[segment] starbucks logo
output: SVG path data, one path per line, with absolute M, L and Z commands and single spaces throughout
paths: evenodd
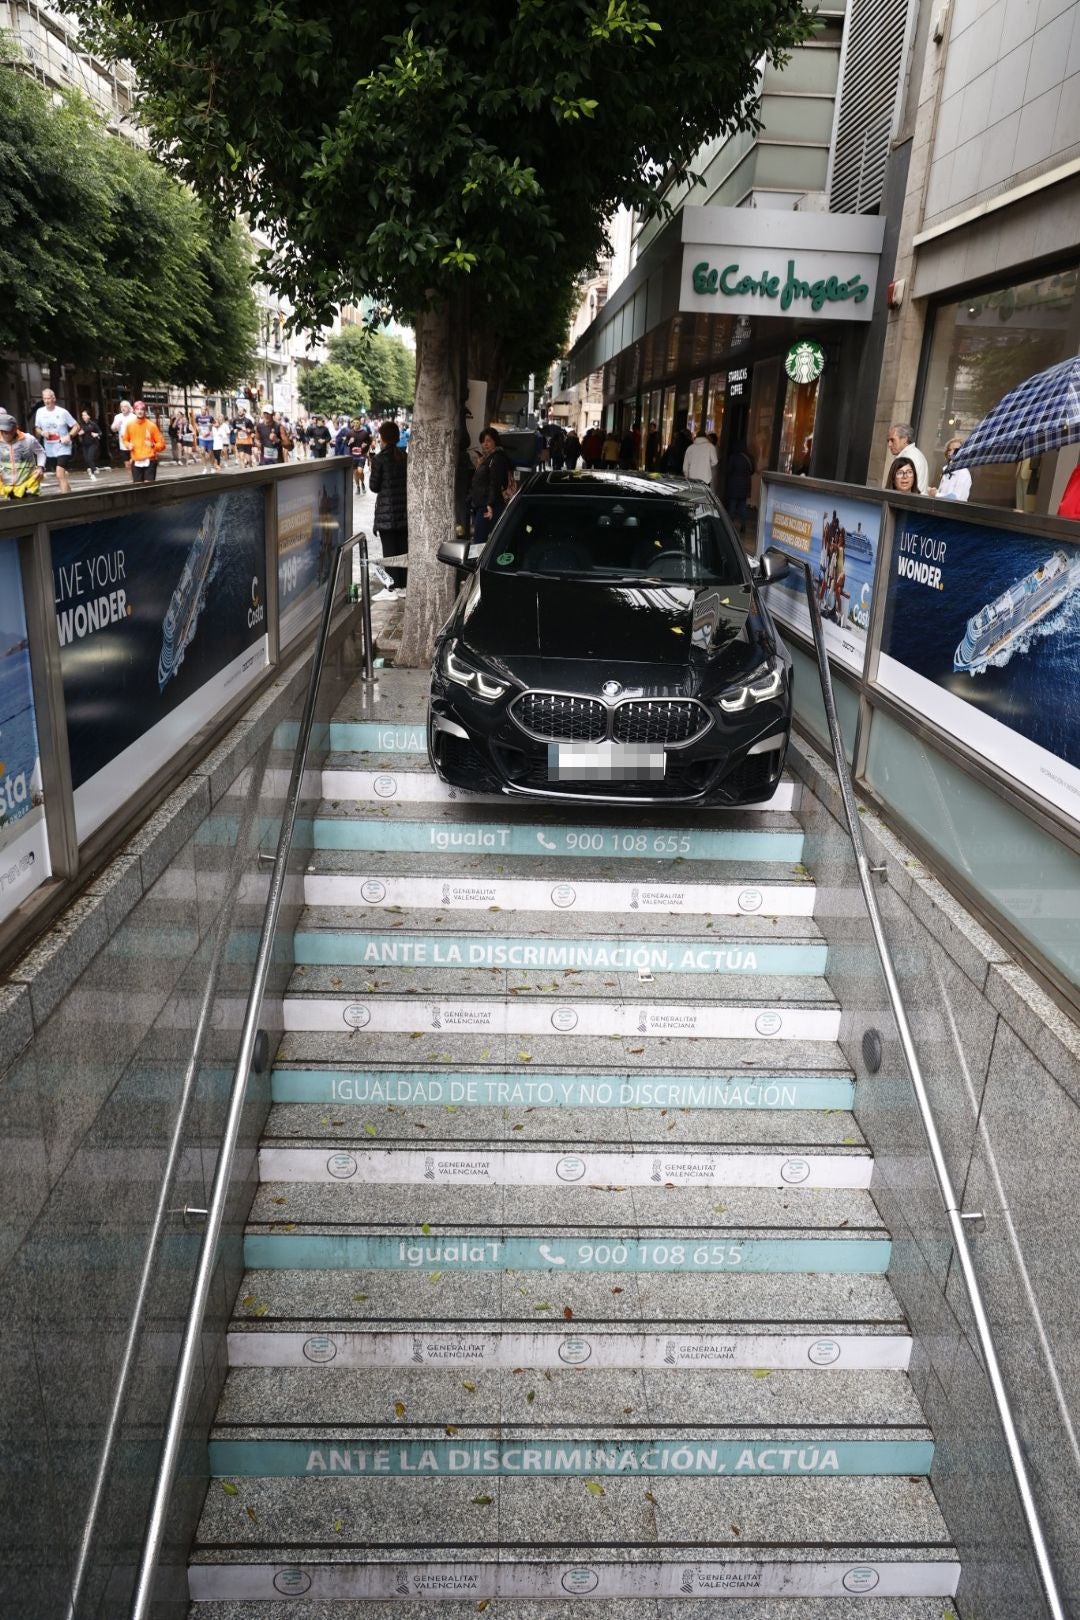
M 355 1175 L 358 1167 L 356 1159 L 351 1153 L 341 1152 L 330 1156 L 327 1161 L 327 1172 L 336 1179 L 348 1179 Z
M 397 790 L 396 778 L 391 775 L 381 775 L 374 778 L 373 783 L 373 789 L 376 795 L 383 799 L 395 797 Z
M 381 904 L 386 897 L 387 890 L 385 885 L 377 879 L 366 879 L 361 886 L 361 896 L 368 903 L 374 905 Z
M 584 1160 L 575 1156 L 567 1156 L 559 1160 L 556 1165 L 556 1173 L 560 1180 L 571 1182 L 576 1182 L 583 1178 L 586 1172 L 586 1164 Z
M 564 909 L 573 906 L 576 900 L 576 891 L 570 884 L 565 883 L 556 885 L 552 888 L 550 897 L 553 904 L 557 907 Z
M 578 1013 L 570 1007 L 555 1008 L 551 1016 L 551 1023 L 554 1029 L 564 1033 L 572 1031 L 578 1025 Z
M 831 1340 L 818 1340 L 808 1348 L 808 1358 L 815 1366 L 827 1366 L 833 1364 L 839 1359 L 841 1352 L 839 1344 Z
M 758 1033 L 764 1036 L 772 1036 L 778 1033 L 783 1025 L 781 1015 L 775 1012 L 764 1012 L 759 1014 L 755 1022 L 755 1028 Z
M 582 1365 L 590 1359 L 592 1352 L 592 1347 L 588 1340 L 580 1337 L 571 1337 L 563 1340 L 558 1349 L 559 1358 L 567 1365 L 576 1366 Z
M 306 1340 L 303 1347 L 303 1354 L 308 1361 L 318 1365 L 328 1363 L 335 1359 L 337 1352 L 337 1346 L 329 1336 L 319 1335 Z
M 824 350 L 820 344 L 811 340 L 802 340 L 792 344 L 785 357 L 785 371 L 790 379 L 799 384 L 806 384 L 815 380 L 821 375 L 825 362 Z
M 371 1021 L 371 1010 L 363 1005 L 349 1005 L 343 1011 L 343 1018 L 346 1025 L 356 1030 L 365 1028 Z
M 599 1583 L 599 1578 L 596 1572 L 590 1568 L 576 1567 L 567 1570 L 562 1576 L 561 1583 L 564 1590 L 575 1596 L 587 1595 L 595 1590 Z
M 276 1591 L 288 1596 L 297 1596 L 306 1593 L 311 1585 L 311 1577 L 304 1571 L 298 1568 L 290 1568 L 278 1571 L 273 1577 L 273 1585 Z
M 781 1177 L 787 1184 L 798 1184 L 806 1181 L 810 1174 L 810 1164 L 804 1159 L 793 1159 L 785 1162 L 781 1167 Z
M 875 1589 L 880 1580 L 880 1574 L 874 1569 L 867 1566 L 860 1566 L 850 1570 L 844 1575 L 842 1584 L 847 1591 L 853 1593 L 866 1593 Z
M 763 899 L 761 892 L 755 889 L 750 889 L 740 892 L 738 899 L 738 904 L 741 911 L 750 913 L 758 911 L 762 907 Z

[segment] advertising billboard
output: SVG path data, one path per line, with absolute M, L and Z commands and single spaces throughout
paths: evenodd
M 1070 698 L 1080 678 L 1080 546 L 952 518 L 898 513 L 892 556 L 877 681 L 880 686 L 1058 808 L 1080 822 L 1080 708 Z
M 875 573 L 884 508 L 882 504 L 768 482 L 765 486 L 761 549 L 777 546 L 800 562 L 809 562 L 823 623 L 825 642 L 830 658 L 861 675 L 864 669 Z M 812 633 L 802 570 L 768 587 L 768 603 L 777 620 L 792 627 L 809 640 Z
M 31 677 L 30 657 L 17 540 L 0 538 L 0 922 L 50 875 L 36 719 Z
M 331 573 L 335 550 L 344 538 L 345 479 L 352 469 L 342 458 L 326 462 L 319 470 L 277 483 L 278 591 L 281 647 L 285 646 L 319 615 L 323 600 L 323 588 Z
M 78 836 L 82 841 L 267 667 L 264 494 L 260 488 L 200 496 L 128 516 L 107 518 L 54 530 L 51 536 L 54 595 Z

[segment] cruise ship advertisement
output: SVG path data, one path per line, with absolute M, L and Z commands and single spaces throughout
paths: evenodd
M 318 616 L 323 599 L 323 586 L 330 573 L 335 549 L 344 537 L 346 479 L 352 471 L 348 464 L 338 459 L 320 470 L 277 482 L 278 584 L 281 646 L 285 646 Z
M 50 875 L 39 753 L 29 651 L 17 540 L 0 538 L 0 922 Z
M 1080 713 L 1060 697 L 1080 680 L 1080 545 L 960 520 L 898 514 L 878 675 L 880 685 L 1061 810 L 1080 821 Z
M 767 482 L 759 551 L 774 546 L 786 551 L 796 560 L 810 563 L 815 590 L 822 615 L 827 649 L 833 660 L 861 674 L 864 668 L 883 505 L 877 502 L 846 499 Z M 812 636 L 802 571 L 768 587 L 769 607 L 775 616 L 808 639 Z
M 264 492 L 253 489 L 203 495 L 136 514 L 57 529 L 51 535 L 54 596 L 78 833 L 84 839 L 267 666 Z

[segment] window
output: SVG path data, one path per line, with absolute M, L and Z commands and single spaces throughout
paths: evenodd
M 938 307 L 934 321 L 917 438 L 930 463 L 932 482 L 936 482 L 949 438 L 966 435 L 1005 394 L 1029 377 L 1068 357 L 1076 349 L 1078 273 L 1075 267 L 1020 284 L 971 295 Z M 972 502 L 1037 511 L 1051 511 L 1057 456 L 1042 457 L 1042 465 L 1008 463 L 972 469 Z M 1069 471 L 1076 458 L 1067 452 Z
M 485 567 L 488 572 L 588 579 L 596 583 L 670 583 L 740 585 L 745 579 L 742 560 L 721 516 L 709 505 L 659 497 L 576 500 L 571 495 L 552 497 L 520 495 L 512 504 L 499 530 L 496 548 L 489 551 Z

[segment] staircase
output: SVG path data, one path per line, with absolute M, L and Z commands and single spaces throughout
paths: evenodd
M 391 671 L 374 701 L 353 694 L 334 721 L 268 1123 L 229 1350 L 230 1371 L 210 1444 L 211 1481 L 189 1571 L 197 1620 L 317 1619 L 440 1598 L 445 1616 L 535 1617 L 574 1610 L 632 1620 L 669 1614 L 661 1600 L 711 1599 L 686 1614 L 802 1620 L 943 1620 L 960 1572 L 928 1479 L 934 1444 L 906 1374 L 912 1342 L 887 1278 L 891 1243 L 870 1194 L 872 1160 L 851 1113 L 855 1085 L 837 1042 L 839 1021 L 790 782 L 767 808 L 738 813 L 569 808 L 451 794 L 427 771 L 422 682 Z

